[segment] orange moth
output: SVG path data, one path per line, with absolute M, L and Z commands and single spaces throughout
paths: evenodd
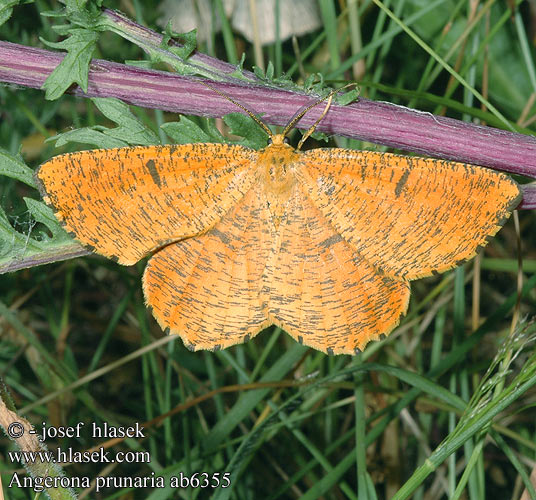
M 142 280 L 145 299 L 161 327 L 171 334 L 178 334 L 189 348 L 215 350 L 246 341 L 271 324 L 278 325 L 299 342 L 329 354 L 353 354 L 397 326 L 408 305 L 411 280 L 448 270 L 471 257 L 500 229 L 522 197 L 518 185 L 506 175 L 482 167 L 441 160 L 335 148 L 300 151 L 301 145 L 328 111 L 333 93 L 296 114 L 281 134 L 273 134 L 267 126 L 232 98 L 226 97 L 249 114 L 269 134 L 269 144 L 260 152 L 240 145 L 216 144 L 169 145 L 86 151 L 60 155 L 41 165 L 35 175 L 42 195 L 66 229 L 88 248 L 128 266 L 151 254 Z M 307 111 L 327 98 L 327 105 L 318 121 L 305 133 L 296 149 L 287 143 L 286 136 Z

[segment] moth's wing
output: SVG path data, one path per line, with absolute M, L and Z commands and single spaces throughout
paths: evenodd
M 410 295 L 409 284 L 403 280 L 388 277 L 379 273 L 336 232 L 323 215 L 300 189 L 296 188 L 289 202 L 288 209 L 280 225 L 276 248 L 268 267 L 267 282 L 269 290 L 269 318 L 301 343 L 329 354 L 354 354 L 365 347 L 368 342 L 388 333 L 398 325 L 401 316 L 406 311 Z
M 272 237 L 266 203 L 262 203 L 262 192 L 258 186 L 249 191 L 211 230 L 200 236 L 173 243 L 158 251 L 150 258 L 143 277 L 143 286 L 146 302 L 162 328 L 179 335 L 190 349 L 208 349 L 215 350 L 248 340 L 270 324 L 262 291 L 262 278 L 270 248 Z
M 410 280 L 445 271 L 472 257 L 500 229 L 522 197 L 518 185 L 506 175 L 485 168 L 459 163 L 373 152 L 355 151 L 343 149 L 316 149 L 303 153 L 297 173 L 313 202 L 350 245 L 366 260 L 386 274 Z
M 102 255 L 112 258 L 123 264 L 133 264 L 151 251 L 169 242 L 202 233 L 215 224 L 249 189 L 253 181 L 251 162 L 256 160 L 256 151 L 247 148 L 222 144 L 189 144 L 181 145 L 139 147 L 86 151 L 57 156 L 40 166 L 36 178 L 45 202 L 51 206 L 68 231 L 80 241 Z

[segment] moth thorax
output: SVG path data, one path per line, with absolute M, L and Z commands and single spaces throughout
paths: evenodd
M 293 148 L 285 144 L 278 145 L 272 144 L 260 152 L 259 161 L 260 171 L 267 191 L 276 194 L 284 195 L 290 192 L 296 181 L 294 170 L 294 160 L 297 155 Z

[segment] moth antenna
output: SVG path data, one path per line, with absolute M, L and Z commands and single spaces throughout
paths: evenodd
M 222 97 L 226 99 L 244 111 L 267 133 L 270 138 L 273 138 L 274 135 L 268 126 L 261 120 L 256 116 L 255 116 L 253 112 L 230 96 L 219 90 L 207 83 L 199 79 L 198 82 L 207 87 Z
M 334 89 L 326 96 L 316 101 L 300 111 L 298 111 L 285 127 L 282 133 L 285 137 L 293 127 L 294 128 L 296 124 L 308 111 L 327 99 L 329 101 L 321 115 L 309 129 L 305 133 L 302 137 L 297 147 L 298 151 L 299 150 L 307 138 L 313 133 L 320 122 L 326 115 L 332 103 L 333 96 L 339 92 L 351 86 L 355 86 L 355 83 L 350 83 L 338 89 Z
M 297 150 L 300 150 L 303 144 L 309 136 L 313 133 L 320 122 L 325 116 L 329 110 L 332 102 L 333 96 L 331 92 L 328 98 L 327 103 L 323 111 L 320 116 L 315 122 L 302 136 L 297 146 Z
M 338 89 L 334 89 L 327 95 L 304 108 L 296 113 L 285 127 L 281 135 L 285 138 L 296 124 L 308 111 L 327 99 L 328 102 L 321 115 L 309 129 L 304 134 L 298 144 L 297 149 L 299 150 L 305 141 L 316 129 L 318 125 L 326 115 L 332 103 L 333 96 L 339 92 L 351 86 L 355 86 L 357 84 L 351 83 Z M 271 139 L 273 139 L 274 135 L 270 128 L 249 109 L 230 96 L 202 80 L 197 81 L 232 103 L 245 112 L 264 130 Z

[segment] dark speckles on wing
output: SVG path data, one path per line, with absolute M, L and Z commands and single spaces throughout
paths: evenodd
M 229 245 L 231 241 L 229 236 L 216 228 L 215 227 L 212 231 L 212 234 L 216 237 L 220 239 L 224 245 Z
M 406 170 L 398 181 L 395 187 L 395 197 L 399 197 L 408 179 L 410 174 L 410 169 Z
M 156 167 L 155 163 L 153 159 L 151 159 L 146 162 L 146 166 L 148 169 L 152 179 L 157 186 L 161 188 L 161 181 L 160 176 Z
M 269 251 L 269 243 L 272 237 L 268 226 L 269 213 L 263 208 L 259 191 L 252 189 L 215 227 L 202 235 L 171 244 L 160 250 L 149 260 L 144 276 L 143 284 L 146 301 L 153 306 L 154 314 L 160 324 L 170 327 L 172 332 L 180 335 L 186 344 L 195 344 L 196 349 L 222 349 L 256 335 L 261 329 L 269 325 L 265 303 L 261 296 L 261 278 Z
M 269 156 L 270 197 L 257 188 L 259 177 L 252 174 L 260 154 L 239 146 L 197 144 L 177 146 L 125 148 L 63 155 L 44 164 L 36 174 L 41 194 L 53 207 L 65 227 L 83 243 L 123 263 L 132 263 L 165 244 L 150 260 L 143 280 L 146 298 L 160 324 L 169 332 L 180 334 L 189 348 L 220 349 L 249 338 L 272 321 L 284 328 L 300 342 L 331 354 L 359 352 L 368 342 L 393 329 L 406 309 L 409 292 L 408 280 L 447 269 L 469 258 L 496 232 L 520 197 L 519 189 L 507 177 L 476 167 L 440 161 L 337 149 Z
M 340 354 L 353 354 L 356 347 L 361 348 L 384 332 L 393 329 L 406 309 L 409 296 L 409 288 L 406 282 L 382 276 L 350 247 L 311 203 L 298 186 L 293 194 L 285 216 L 279 228 L 278 244 L 273 259 L 267 266 L 267 281 L 270 285 L 269 317 L 279 326 L 289 333 L 299 342 L 327 353 Z
M 188 144 L 190 145 L 137 147 L 106 150 L 86 151 L 58 156 L 41 166 L 36 174 L 41 191 L 65 226 L 83 244 L 91 243 L 99 253 L 108 257 L 116 256 L 121 264 L 132 264 L 157 248 L 161 241 L 176 241 L 203 233 L 215 225 L 228 210 L 242 198 L 254 182 L 251 165 L 255 160 L 257 153 L 244 147 L 221 144 Z
M 439 160 L 372 152 L 364 152 L 339 149 L 318 149 L 305 152 L 300 159 L 300 180 L 312 201 L 338 233 L 366 260 L 388 276 L 409 280 L 427 276 L 435 272 L 443 272 L 474 256 L 478 246 L 486 244 L 508 217 L 512 208 L 519 200 L 519 188 L 508 176 L 480 167 Z
M 319 245 L 322 247 L 327 248 L 343 240 L 342 236 L 338 234 L 334 234 L 320 243 Z

